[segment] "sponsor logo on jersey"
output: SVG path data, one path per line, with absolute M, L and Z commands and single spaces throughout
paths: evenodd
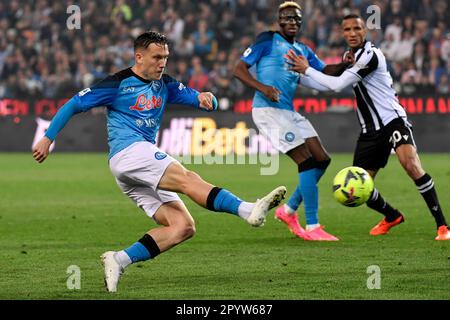
M 156 91 L 160 89 L 161 85 L 159 81 L 153 81 L 152 84 L 153 91 L 154 90 Z
M 137 127 L 140 127 L 138 128 L 142 127 L 142 126 L 144 123 L 144 121 L 140 119 L 137 119 L 135 122 Z
M 369 68 L 367 65 L 361 62 L 359 62 L 355 64 L 356 67 L 362 70 L 365 69 Z
M 252 49 L 251 48 L 247 48 L 243 54 L 243 57 L 247 57 L 252 51 Z
M 154 155 L 157 160 L 161 160 L 167 157 L 167 154 L 157 151 L 159 152 L 154 153 L 156 154 Z
M 155 127 L 158 125 L 158 121 L 157 119 L 149 118 L 147 119 L 136 119 L 135 122 L 136 126 L 140 128 L 145 125 L 145 127 L 149 127 L 150 128 Z
M 142 111 L 149 110 L 156 108 L 161 108 L 162 104 L 162 98 L 160 97 L 152 96 L 151 98 L 147 99 L 145 95 L 146 94 L 140 94 L 136 100 L 135 104 L 134 105 L 129 107 L 130 110 Z
M 84 89 L 78 93 L 78 96 L 82 97 L 83 96 L 87 93 L 91 91 L 91 89 L 89 88 L 85 88 L 87 89 Z
M 135 91 L 135 87 L 129 86 L 123 88 L 123 92 L 126 92 L 131 93 Z
M 287 132 L 285 135 L 285 140 L 289 142 L 290 142 L 294 141 L 295 137 L 295 134 L 292 132 Z

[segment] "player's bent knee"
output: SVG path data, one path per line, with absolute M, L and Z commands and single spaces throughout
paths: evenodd
M 195 221 L 189 216 L 191 215 L 187 216 L 183 213 L 184 214 L 177 215 L 176 219 L 172 221 L 171 225 L 173 232 L 173 239 L 175 243 L 179 243 L 188 239 L 194 236 L 196 232 Z
M 182 235 L 184 239 L 188 239 L 193 237 L 195 235 L 196 231 L 195 225 L 193 224 L 189 224 L 191 225 L 186 225 L 182 230 Z
M 193 237 L 195 235 L 196 231 L 195 224 L 193 223 L 186 223 L 184 224 L 178 225 L 174 234 L 174 239 L 176 243 L 179 243 Z

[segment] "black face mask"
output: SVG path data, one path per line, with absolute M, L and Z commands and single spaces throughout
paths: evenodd
M 302 16 L 298 15 L 279 15 L 280 25 L 284 26 L 291 22 L 292 21 L 300 28 L 302 24 Z

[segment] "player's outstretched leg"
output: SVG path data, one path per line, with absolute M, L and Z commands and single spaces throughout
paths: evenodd
M 227 190 L 222 188 L 214 187 L 211 189 L 208 195 L 205 208 L 206 208 L 212 211 L 230 213 L 238 216 L 244 219 L 251 225 L 255 227 L 259 227 L 264 225 L 266 217 L 270 209 L 274 208 L 281 203 L 285 196 L 286 189 L 283 185 L 273 190 L 265 196 L 252 203 L 243 201 Z
M 159 254 L 184 241 L 193 236 L 195 232 L 194 221 L 185 207 L 180 201 L 171 201 L 173 202 L 163 204 L 154 215 L 154 219 L 164 226 L 151 230 L 135 243 L 129 247 L 118 252 L 110 251 L 106 252 L 101 256 L 101 260 L 104 267 L 104 276 L 106 288 L 108 292 L 116 292 L 119 281 L 126 267 L 130 264 L 155 258 Z M 276 188 L 265 196 L 253 203 L 244 202 L 225 189 L 214 187 L 209 191 L 206 207 L 211 210 L 216 211 L 228 212 L 241 217 L 253 226 L 258 227 L 263 226 L 265 221 L 266 216 L 269 210 L 280 204 L 286 192 L 286 188 L 282 186 Z
M 229 213 L 241 217 L 253 226 L 257 227 L 263 225 L 266 216 L 269 210 L 278 205 L 284 198 L 286 191 L 284 186 L 277 187 L 268 194 L 255 202 L 247 202 L 242 200 L 228 190 L 214 186 L 206 182 L 196 173 L 186 169 L 179 162 L 173 162 L 168 168 L 161 179 L 158 187 L 164 190 L 172 191 L 182 193 L 186 195 L 199 205 L 212 211 Z
M 101 257 L 104 267 L 106 288 L 110 292 L 116 292 L 118 283 L 125 267 L 132 263 L 152 259 L 163 252 L 193 236 L 195 232 L 194 221 L 185 206 L 180 200 L 176 200 L 172 197 L 172 201 L 160 205 L 155 214 L 151 212 L 155 208 L 147 208 L 141 204 L 142 208 L 162 226 L 151 230 L 135 243 L 129 247 L 118 252 L 109 251 L 104 253 Z M 157 190 L 149 189 L 148 192 L 164 192 L 171 191 L 184 193 L 201 206 L 214 211 L 228 212 L 244 219 L 254 227 L 263 226 L 268 211 L 278 205 L 282 200 L 286 192 L 286 188 L 282 186 L 274 189 L 270 193 L 253 203 L 243 201 L 227 190 L 216 187 L 202 180 L 199 175 L 186 169 L 179 162 L 172 162 L 167 168 L 158 185 Z M 142 198 L 134 199 L 139 205 Z M 159 193 L 158 200 L 165 202 Z M 130 196 L 130 192 L 126 193 Z

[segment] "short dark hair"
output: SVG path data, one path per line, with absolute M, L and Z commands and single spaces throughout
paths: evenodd
M 352 13 L 350 14 L 349 14 L 345 16 L 344 16 L 342 20 L 345 21 L 343 20 L 354 19 L 362 19 L 362 17 L 357 14 Z
M 146 31 L 137 37 L 134 42 L 134 48 L 135 52 L 138 48 L 142 48 L 146 49 L 151 43 L 161 44 L 159 45 L 164 45 L 168 44 L 168 40 L 166 36 L 165 35 L 155 31 Z

